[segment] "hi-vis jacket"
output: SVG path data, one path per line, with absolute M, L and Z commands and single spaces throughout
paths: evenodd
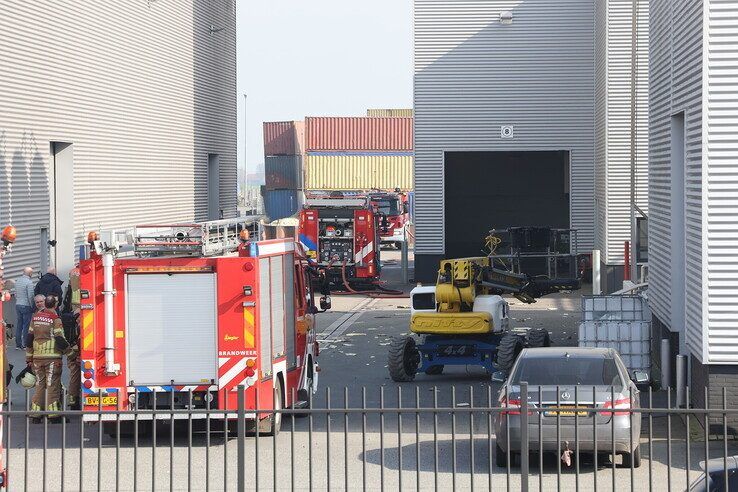
M 64 333 L 62 323 L 60 317 L 54 312 L 50 312 L 46 310 L 42 310 L 33 315 L 29 329 L 28 336 L 26 343 L 26 358 L 28 362 L 34 359 L 58 359 L 62 357 L 63 349 L 57 346 L 57 342 L 54 337 L 60 337 L 64 341 Z

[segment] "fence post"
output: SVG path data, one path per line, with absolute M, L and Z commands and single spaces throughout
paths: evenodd
M 529 470 L 529 448 L 528 407 L 528 382 L 520 382 L 520 403 L 521 409 L 520 414 L 521 444 L 520 448 L 521 472 L 521 492 L 528 492 L 529 488 L 528 480 Z
M 238 411 L 237 416 L 237 473 L 237 490 L 241 492 L 245 491 L 245 389 L 243 385 L 239 385 L 237 388 L 238 393 L 237 400 Z
M 600 250 L 593 250 L 592 253 L 592 295 L 599 295 L 602 293 L 601 284 L 600 253 Z
M 407 284 L 409 280 L 409 264 L 408 241 L 407 233 L 405 230 L 403 240 L 401 243 L 401 264 L 402 280 L 403 284 Z

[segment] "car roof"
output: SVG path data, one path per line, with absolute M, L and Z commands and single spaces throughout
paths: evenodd
M 521 354 L 528 358 L 548 358 L 563 357 L 568 354 L 575 357 L 583 358 L 590 357 L 594 358 L 607 357 L 614 357 L 614 353 L 612 349 L 608 348 L 588 347 L 547 347 L 543 348 L 525 348 Z

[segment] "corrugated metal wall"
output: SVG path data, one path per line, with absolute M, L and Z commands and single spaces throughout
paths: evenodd
M 592 249 L 594 237 L 593 207 L 594 111 L 594 2 L 590 0 L 530 0 L 523 2 L 508 0 L 415 0 L 415 75 L 414 98 L 415 120 L 415 188 L 417 192 L 416 217 L 416 253 L 433 255 L 444 253 L 444 210 L 443 165 L 444 151 L 547 150 L 567 150 L 571 152 L 571 225 L 579 230 L 580 250 Z M 513 11 L 513 22 L 509 25 L 499 24 L 499 13 L 506 10 Z M 501 139 L 501 125 L 514 125 L 514 139 Z
M 413 118 L 380 118 L 358 117 L 310 117 L 305 119 L 305 147 L 307 151 L 411 151 L 413 147 Z
M 128 227 L 140 222 L 201 220 L 207 217 L 208 152 L 220 154 L 220 203 L 226 217 L 236 215 L 236 67 L 235 0 L 180 2 L 75 2 L 70 0 L 4 1 L 0 4 L 0 130 L 0 221 L 15 223 L 20 237 L 5 274 L 15 277 L 22 266 L 39 264 L 39 228 L 49 226 L 50 190 L 49 162 L 51 141 L 73 142 L 74 164 L 75 233 L 80 239 L 85 229 Z M 210 34 L 211 25 L 224 30 Z
M 267 190 L 284 189 L 303 189 L 303 159 L 301 155 L 286 155 L 282 156 L 265 156 L 265 181 Z
M 650 10 L 649 169 L 649 300 L 653 313 L 666 325 L 672 325 L 672 310 L 682 306 L 672 306 L 671 277 L 671 246 L 672 242 L 671 219 L 671 116 L 684 110 L 686 124 L 685 147 L 685 172 L 686 270 L 685 295 L 686 299 L 685 332 L 686 343 L 700 361 L 707 362 L 703 356 L 703 334 L 702 271 L 703 267 L 702 210 L 702 61 L 703 45 L 702 41 L 703 5 L 701 0 L 650 0 Z M 681 330 L 679 326 L 671 326 L 675 330 Z
M 606 207 L 607 197 L 607 120 L 608 94 L 607 90 L 608 74 L 608 0 L 595 1 L 595 38 L 594 42 L 595 50 L 595 143 L 594 166 L 595 206 L 594 210 L 595 230 L 595 247 L 601 251 L 601 258 L 606 264 L 607 252 L 607 211 Z
M 303 153 L 304 145 L 304 122 L 300 121 L 286 121 L 282 122 L 264 122 L 263 127 L 265 156 L 292 155 L 299 155 Z
M 374 188 L 389 190 L 397 188 L 404 190 L 413 190 L 413 158 L 411 152 L 388 152 L 379 154 L 371 153 L 308 152 L 305 159 L 306 190 L 366 190 Z
M 631 100 L 632 0 L 605 0 L 596 2 L 595 37 L 596 65 L 595 130 L 595 170 L 597 234 L 596 247 L 602 251 L 602 259 L 604 263 L 611 265 L 624 263 L 624 244 L 631 236 L 630 200 L 631 110 Z M 638 5 L 638 37 L 636 119 L 636 202 L 641 209 L 647 212 L 648 174 L 648 0 L 639 0 Z
M 304 195 L 302 190 L 290 189 L 281 189 L 277 190 L 267 190 L 264 194 L 264 201 L 265 213 L 272 221 L 292 216 L 301 208 L 304 202 Z
M 705 153 L 701 162 L 706 166 L 704 203 L 708 209 L 702 213 L 704 228 L 702 238 L 706 247 L 703 257 L 706 262 L 704 288 L 709 289 L 706 296 L 707 304 L 703 318 L 708 329 L 707 340 L 708 345 L 707 358 L 710 363 L 738 363 L 738 342 L 736 338 L 738 295 L 738 180 L 738 93 L 738 23 L 738 6 L 734 0 L 709 0 L 708 7 L 709 30 L 705 38 L 704 60 L 708 60 L 710 70 L 703 70 L 706 92 L 703 96 L 703 114 L 707 120 L 706 133 L 703 137 Z M 690 233 L 687 243 L 699 240 Z M 693 201 L 693 196 L 688 196 L 688 205 Z M 689 225 L 690 213 L 687 219 Z

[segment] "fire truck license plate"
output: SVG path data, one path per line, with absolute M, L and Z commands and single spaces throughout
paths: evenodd
M 448 357 L 466 357 L 474 355 L 474 346 L 470 345 L 439 345 L 438 350 L 438 355 Z
M 104 406 L 117 405 L 118 400 L 118 396 L 102 396 L 102 405 Z M 86 396 L 85 399 L 85 405 L 99 405 L 99 396 Z

